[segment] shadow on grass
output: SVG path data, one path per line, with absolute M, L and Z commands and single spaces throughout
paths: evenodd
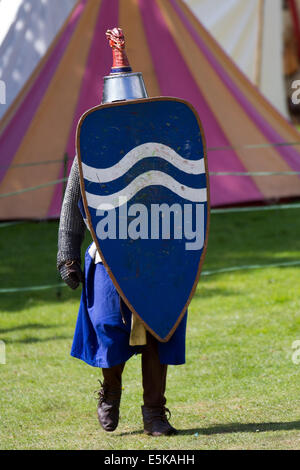
M 182 430 L 179 431 L 179 434 L 184 435 L 193 435 L 197 434 L 208 435 L 222 434 L 233 433 L 251 433 L 273 431 L 282 431 L 300 430 L 300 421 L 294 421 L 290 422 L 280 422 L 258 423 L 238 423 L 222 424 L 213 426 L 206 428 L 197 428 Z
M 69 340 L 73 337 L 72 336 L 64 335 L 60 335 L 58 336 L 54 336 L 42 338 L 38 337 L 30 337 L 19 339 L 5 339 L 5 343 L 8 344 L 28 344 L 46 342 L 50 341 L 63 340 Z
M 203 287 L 203 283 L 199 285 L 195 292 L 194 296 L 196 297 L 207 298 L 219 296 L 228 297 L 241 295 L 241 293 L 232 289 L 212 288 Z
M 74 291 L 66 286 L 59 289 L 52 288 L 54 289 L 29 292 L 8 293 L 1 296 L 1 309 L 0 313 L 4 312 L 7 313 L 19 313 L 29 308 L 36 306 L 52 304 L 54 309 L 56 305 L 61 305 L 65 302 L 74 301 L 75 309 L 75 313 L 77 313 L 79 306 L 81 291 L 81 287 Z
M 242 433 L 256 433 L 260 432 L 277 431 L 285 431 L 300 430 L 300 421 L 294 421 L 290 422 L 280 422 L 258 423 L 238 423 L 222 424 L 209 427 L 205 428 L 195 428 L 183 430 L 178 430 L 178 435 L 214 435 L 219 434 Z M 143 434 L 143 429 L 131 432 L 126 432 L 118 434 L 120 436 L 136 435 Z
M 20 325 L 8 328 L 1 328 L 0 330 L 0 334 L 4 334 L 12 332 L 25 330 L 29 329 L 30 330 L 35 329 L 33 330 L 39 329 L 37 330 L 43 329 L 58 328 L 64 325 L 52 324 L 40 324 L 34 323 L 36 324 L 29 324 L 31 323 L 28 324 Z
M 28 344 L 44 342 L 56 340 L 69 340 L 72 336 L 62 335 L 43 337 L 29 336 L 21 338 L 14 339 L 8 338 L 3 337 L 6 344 Z M 13 332 L 23 331 L 30 330 L 38 330 L 38 331 L 42 330 L 55 329 L 59 328 L 63 326 L 62 324 L 46 324 L 32 323 L 34 324 L 27 323 L 27 324 L 6 328 L 0 328 L 0 334 L 2 335 L 9 334 Z

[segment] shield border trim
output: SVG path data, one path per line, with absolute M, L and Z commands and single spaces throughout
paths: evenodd
M 210 224 L 210 189 L 208 168 L 207 155 L 207 147 L 203 127 L 197 112 L 194 107 L 190 103 L 183 99 L 171 97 L 156 97 L 149 98 L 121 101 L 111 103 L 101 104 L 86 111 L 79 120 L 76 132 L 76 146 L 80 178 L 80 183 L 81 193 L 86 214 L 92 237 L 101 256 L 101 259 L 116 289 L 120 296 L 132 313 L 138 317 L 148 331 L 159 341 L 163 343 L 168 342 L 176 330 L 186 311 L 194 295 L 197 285 L 199 281 L 207 249 L 208 239 Z M 118 283 L 105 259 L 101 249 L 93 227 L 85 193 L 84 181 L 82 169 L 82 163 L 80 149 L 80 136 L 82 124 L 87 116 L 91 113 L 100 109 L 120 106 L 130 104 L 139 104 L 147 102 L 155 102 L 158 101 L 173 101 L 182 103 L 189 107 L 197 119 L 201 135 L 203 146 L 203 152 L 206 175 L 207 183 L 207 223 L 206 227 L 205 240 L 201 257 L 199 263 L 196 277 L 187 301 L 176 322 L 165 338 L 162 338 L 149 327 L 136 311 L 127 299 L 124 293 Z

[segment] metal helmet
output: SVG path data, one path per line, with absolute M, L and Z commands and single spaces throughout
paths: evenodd
M 102 100 L 102 104 L 106 103 L 126 100 L 147 98 L 148 96 L 145 86 L 142 74 L 141 72 L 133 73 L 125 51 L 125 38 L 121 28 L 114 28 L 111 30 L 107 30 L 106 36 L 112 49 L 113 57 L 113 63 L 110 75 L 104 77 L 104 82 Z

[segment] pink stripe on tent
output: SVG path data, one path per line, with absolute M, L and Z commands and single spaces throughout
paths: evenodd
M 143 20 L 148 42 L 157 76 L 162 93 L 166 95 L 179 97 L 185 99 L 193 104 L 197 110 L 203 123 L 205 133 L 208 146 L 229 146 L 230 144 L 216 120 L 194 80 L 171 35 L 160 11 L 155 1 L 139 0 Z M 229 176 L 220 178 L 216 177 L 212 178 L 212 186 L 211 201 L 212 205 L 223 205 L 252 200 L 260 200 L 264 198 L 250 177 L 238 177 Z M 247 171 L 234 151 L 218 151 L 209 155 L 209 171 Z
M 41 72 L 11 121 L 6 128 L 0 137 L 1 163 L 8 167 L 0 169 L 0 183 L 3 178 L 17 151 L 28 129 L 48 87 L 72 35 L 79 21 L 87 0 L 82 0 L 73 12 L 66 28 Z
M 69 158 L 73 159 L 75 152 L 75 140 L 78 121 L 84 112 L 100 103 L 102 98 L 103 76 L 109 74 L 112 62 L 112 55 L 111 50 L 105 38 L 105 32 L 110 28 L 118 24 L 119 0 L 103 0 L 100 7 L 99 16 L 96 25 L 83 79 L 78 102 L 66 150 Z M 48 215 L 50 217 L 57 217 L 60 212 L 63 186 L 58 184 L 54 192 Z M 64 169 L 62 165 L 58 178 L 62 178 L 64 174 Z M 68 170 L 69 172 L 72 162 L 68 161 Z
M 234 83 L 225 70 L 210 51 L 195 29 L 178 5 L 176 0 L 170 0 L 176 12 L 198 46 L 210 64 L 215 70 L 229 90 L 244 110 L 247 115 L 251 118 L 262 133 L 271 143 L 277 143 L 282 142 L 282 138 L 264 118 Z M 277 151 L 293 170 L 299 171 L 300 167 L 300 153 L 296 150 L 290 147 L 278 147 Z M 260 142 L 245 142 L 245 144 L 255 144 Z

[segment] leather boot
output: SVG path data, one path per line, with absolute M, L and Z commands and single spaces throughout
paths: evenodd
M 171 415 L 170 411 L 165 407 L 155 407 L 151 408 L 151 407 L 142 406 L 142 411 L 144 426 L 144 432 L 145 434 L 154 436 L 171 435 L 177 434 L 177 430 L 170 424 L 166 415 L 168 411 L 170 419 Z
M 167 365 L 160 363 L 158 349 L 158 341 L 147 331 L 147 345 L 143 347 L 142 356 L 142 365 L 143 385 L 144 395 L 143 393 L 144 404 L 142 407 L 142 412 L 144 424 L 144 432 L 149 435 L 158 436 L 176 434 L 177 432 L 175 428 L 171 426 L 165 413 L 170 411 L 165 407 L 166 401 L 165 394 L 167 370 Z
M 119 420 L 119 411 L 122 388 L 122 384 L 121 377 L 125 364 L 121 364 L 113 367 L 102 369 L 104 380 L 101 384 L 101 388 L 98 394 L 99 401 L 98 402 L 98 417 L 100 424 L 105 431 L 110 432 L 114 431 L 117 428 Z

